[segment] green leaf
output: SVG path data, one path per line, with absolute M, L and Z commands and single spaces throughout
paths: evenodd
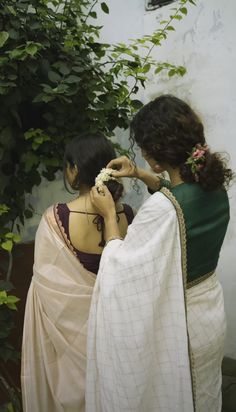
M 169 16 L 173 19 L 181 20 L 183 17 L 180 15 L 172 15 L 174 16 Z
M 89 14 L 91 17 L 96 19 L 97 17 L 97 13 L 95 11 L 91 11 Z
M 43 161 L 43 163 L 47 166 L 57 167 L 60 166 L 60 162 L 59 159 L 55 158 L 49 158 L 45 157 L 42 161 Z
M 70 69 L 66 63 L 62 62 L 59 62 L 55 65 L 54 66 L 55 68 L 59 70 L 60 73 L 64 75 L 68 75 L 70 73 Z
M 17 308 L 15 304 L 13 303 L 6 303 L 7 307 L 12 310 L 17 310 Z
M 139 110 L 143 105 L 143 103 L 139 100 L 135 99 L 131 101 L 131 103 L 132 107 L 136 110 Z
M 176 74 L 176 70 L 174 69 L 172 69 L 168 71 L 168 76 L 171 77 L 175 75 Z
M 14 407 L 12 402 L 10 402 L 6 404 L 6 409 L 7 407 L 6 412 L 14 412 Z
M 7 303 L 15 303 L 21 300 L 17 297 L 13 295 L 8 295 L 7 298 Z
M 163 66 L 160 66 L 156 68 L 154 72 L 156 74 L 160 73 L 163 69 Z
M 183 66 L 179 66 L 178 68 L 178 72 L 181 76 L 185 76 L 184 75 L 186 72 L 186 68 Z
M 167 26 L 166 30 L 171 31 L 175 31 L 175 28 L 172 26 Z
M 13 246 L 13 242 L 12 240 L 8 240 L 2 243 L 1 244 L 2 249 L 7 250 L 5 251 L 11 252 Z
M 15 11 L 14 7 L 11 6 L 7 6 L 7 10 L 12 14 L 15 16 L 17 15 L 16 10 Z
M 12 39 L 16 40 L 19 39 L 19 32 L 13 29 L 11 29 L 7 32 L 9 33 L 9 38 Z
M 77 83 L 81 80 L 80 77 L 79 77 L 75 75 L 71 75 L 67 77 L 67 79 L 66 77 L 64 81 L 67 83 Z
M 101 5 L 101 7 L 104 13 L 109 14 L 109 8 L 105 2 L 102 2 Z
M 48 76 L 49 80 L 54 83 L 57 83 L 61 81 L 61 77 L 58 73 L 53 71 L 49 71 Z
M 25 51 L 25 49 L 20 48 L 16 48 L 14 49 L 9 53 L 10 57 L 10 58 L 15 59 L 15 58 L 17 59 L 19 58 L 20 60 L 23 59 L 26 54 Z
M 147 63 L 147 65 L 146 63 L 142 69 L 142 73 L 146 73 L 150 70 L 151 66 L 150 63 Z
M 180 12 L 185 15 L 187 15 L 187 8 L 186 7 L 182 7 L 181 9 L 180 7 Z
M 37 53 L 38 49 L 38 47 L 34 44 L 28 44 L 26 48 L 25 49 L 26 53 L 31 54 L 29 55 L 33 56 Z
M 0 292 L 0 304 L 2 304 L 6 302 L 7 298 L 7 294 L 5 290 L 1 291 Z
M 19 243 L 21 240 L 21 236 L 17 234 L 14 234 L 13 239 L 14 243 Z
M 9 36 L 8 32 L 4 31 L 1 31 L 0 34 L 0 47 L 2 47 L 5 43 L 9 37 Z
M 44 93 L 42 93 L 40 94 L 34 98 L 33 102 L 43 102 L 47 103 L 51 101 L 55 100 L 55 97 L 51 95 L 51 96 Z
M 34 166 L 38 165 L 39 161 L 38 155 L 37 157 L 32 151 L 30 151 L 25 153 L 24 153 L 21 159 L 24 164 L 25 164 L 24 167 L 25 172 L 29 172 Z
M 3 204 L 0 204 L 0 216 L 5 213 L 7 213 L 10 209 L 7 205 Z
M 14 236 L 15 235 L 11 232 L 5 234 L 5 238 L 10 239 L 12 239 Z

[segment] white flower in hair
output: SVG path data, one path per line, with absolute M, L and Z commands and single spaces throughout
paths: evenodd
M 118 179 L 112 176 L 112 173 L 114 170 L 110 168 L 103 168 L 97 176 L 95 180 L 95 187 L 97 187 L 98 191 L 103 191 L 104 182 L 111 180 L 114 180 L 119 181 Z

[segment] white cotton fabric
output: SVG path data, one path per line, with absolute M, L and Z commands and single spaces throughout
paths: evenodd
M 85 270 L 78 260 L 69 249 L 65 243 L 55 220 L 52 207 L 44 215 L 41 221 L 37 232 L 35 246 L 35 259 L 32 282 L 28 294 L 25 314 L 22 353 L 22 368 L 21 373 L 23 408 L 24 412 L 83 412 L 85 408 L 86 341 L 87 335 L 87 323 L 92 293 L 95 280 L 95 275 Z
M 103 253 L 93 295 L 88 328 L 86 397 L 86 412 L 190 412 L 194 411 L 192 393 L 184 295 L 181 260 L 181 250 L 179 228 L 176 212 L 173 205 L 162 193 L 158 192 L 151 196 L 140 209 L 128 231 L 124 241 L 116 240 L 109 242 Z
M 221 368 L 224 352 L 224 344 L 226 328 L 226 323 L 222 288 L 215 274 L 201 283 L 187 290 L 188 329 L 193 356 L 193 363 L 195 379 L 196 395 L 196 412 L 221 412 L 222 402 L 222 375 Z

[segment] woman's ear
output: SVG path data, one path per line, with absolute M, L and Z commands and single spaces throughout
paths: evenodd
M 153 166 L 153 170 L 154 172 L 159 174 L 163 172 L 164 172 L 165 169 L 161 166 L 158 164 L 157 164 Z
M 78 181 L 78 170 L 77 165 L 75 165 L 67 164 L 66 174 L 68 182 L 71 186 L 73 189 L 73 183 L 74 185 L 77 179 Z

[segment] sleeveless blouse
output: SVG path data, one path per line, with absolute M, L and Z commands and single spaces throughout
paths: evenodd
M 89 271 L 97 275 L 101 258 L 101 254 L 83 252 L 77 249 L 73 246 L 70 238 L 69 229 L 69 217 L 70 213 L 75 213 L 86 214 L 85 212 L 71 211 L 68 207 L 66 203 L 58 203 L 56 206 L 57 215 L 60 221 L 60 224 L 63 228 L 69 242 L 81 264 Z M 124 213 L 126 217 L 128 225 L 131 224 L 134 217 L 133 209 L 127 204 L 123 204 L 123 210 L 117 213 L 118 218 L 119 220 L 119 214 Z M 97 225 L 99 231 L 99 221 L 97 218 L 100 216 L 96 214 L 92 214 L 95 216 L 94 223 Z M 92 213 L 87 213 L 90 215 Z
M 220 189 L 213 191 L 204 191 L 198 183 L 182 183 L 173 187 L 169 181 L 161 178 L 161 187 L 165 187 L 170 190 L 181 207 L 184 217 L 186 231 L 187 263 L 187 283 L 190 284 L 199 280 L 215 270 L 217 266 L 221 249 L 226 232 L 230 216 L 229 209 L 229 200 L 225 189 Z M 155 193 L 149 189 L 149 193 Z

